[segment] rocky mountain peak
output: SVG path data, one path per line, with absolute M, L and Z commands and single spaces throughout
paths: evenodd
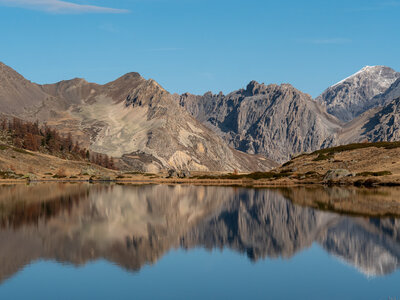
M 275 90 L 287 96 L 292 96 L 294 99 L 299 98 L 309 98 L 308 100 L 312 99 L 309 95 L 302 92 L 297 89 L 290 84 L 286 83 L 283 84 L 275 86 Z M 293 97 L 294 96 L 299 96 L 297 97 Z
M 262 93 L 264 90 L 265 92 L 266 86 L 263 84 L 261 84 L 256 81 L 252 80 L 247 86 L 245 90 L 245 93 L 250 96 L 250 95 L 253 96 Z
M 131 89 L 126 99 L 126 106 L 131 106 L 135 107 L 140 106 L 150 106 L 150 107 L 156 103 L 160 103 L 160 101 L 165 101 L 166 97 L 164 96 L 169 96 L 169 93 L 163 88 L 153 79 L 150 79 L 143 82 L 136 87 Z
M 280 85 L 276 84 L 269 84 L 267 85 L 263 83 L 259 83 L 256 81 L 252 81 L 247 85 L 246 89 L 237 91 L 236 93 L 242 94 L 246 97 L 250 97 L 254 96 L 263 97 L 263 95 L 287 95 L 286 100 L 290 98 L 289 96 L 300 95 L 310 96 L 307 94 L 305 94 L 298 90 L 290 84 L 284 83 Z
M 332 114 L 342 121 L 347 122 L 360 115 L 371 107 L 371 103 L 372 98 L 384 92 L 400 77 L 400 73 L 386 66 L 366 66 L 359 71 L 335 84 L 323 92 L 316 100 L 326 106 L 328 112 Z
M 74 79 L 64 80 L 63 80 L 54 84 L 54 85 L 58 86 L 69 87 L 67 88 L 76 87 L 82 86 L 90 83 L 83 78 L 72 78 Z
M 399 74 L 394 70 L 388 67 L 384 66 L 376 65 L 378 66 L 366 66 L 354 74 L 340 81 L 331 87 L 344 83 L 352 84 L 356 80 L 364 81 L 369 80 L 379 81 L 379 84 L 383 85 L 387 88 L 392 83 L 399 77 Z
M 124 74 L 124 75 L 117 79 L 118 80 L 123 81 L 127 81 L 129 80 L 141 78 L 141 75 L 139 73 L 135 72 L 131 72 Z
M 273 160 L 280 162 L 285 161 L 293 154 L 320 148 L 328 137 L 339 127 L 338 120 L 327 114 L 323 108 L 308 95 L 301 92 L 289 84 L 279 85 L 275 84 L 265 85 L 252 80 L 246 88 L 238 90 L 221 97 L 214 96 L 210 97 L 206 96 L 188 97 L 182 96 L 179 100 L 180 105 L 184 107 L 196 118 L 211 128 L 233 147 L 241 151 L 253 154 L 261 154 Z
M 75 78 L 74 78 L 70 80 L 65 80 L 68 82 L 78 85 L 86 84 L 89 82 L 86 79 L 77 77 Z
M 107 91 L 107 94 L 117 102 L 121 102 L 125 100 L 127 96 L 130 92 L 146 82 L 146 81 L 139 73 L 135 72 L 131 72 L 124 75 L 118 78 L 117 79 L 106 84 L 102 87 Z
M 0 83 L 4 84 L 7 80 L 10 84 L 11 81 L 26 82 L 31 82 L 27 80 L 21 75 L 13 69 L 1 62 L 0 63 Z
M 127 86 L 136 84 L 137 83 L 145 80 L 139 73 L 135 72 L 130 72 L 118 78 L 117 79 L 106 84 L 105 86 L 112 88 L 113 87 L 119 88 L 123 87 L 127 87 Z
M 0 112 L 4 114 L 15 114 L 19 115 L 36 106 L 41 104 L 41 102 L 45 100 L 47 96 L 41 89 L 39 85 L 31 82 L 11 68 L 3 63 L 0 63 Z

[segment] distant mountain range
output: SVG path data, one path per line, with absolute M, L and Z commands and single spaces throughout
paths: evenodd
M 364 141 L 399 140 L 400 73 L 383 66 L 366 67 L 353 75 L 330 87 L 315 99 L 288 84 L 276 85 L 265 85 L 252 81 L 246 87 L 225 95 L 208 92 L 202 96 L 189 94 L 171 95 L 153 80 L 146 80 L 137 73 L 130 73 L 102 86 L 82 79 L 74 79 L 47 85 L 39 85 L 29 81 L 9 67 L 0 63 L 0 112 L 7 116 L 14 116 L 27 120 L 38 120 L 56 128 L 63 133 L 72 132 L 74 137 L 84 146 L 96 152 L 103 153 L 120 159 L 121 168 L 140 171 L 155 172 L 169 168 L 191 170 L 216 171 L 265 171 L 297 154 L 335 145 Z

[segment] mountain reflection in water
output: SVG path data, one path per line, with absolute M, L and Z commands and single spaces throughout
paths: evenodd
M 305 206 L 310 193 L 321 198 L 341 194 L 341 204 L 344 200 L 343 195 L 357 195 L 361 193 L 365 199 L 366 190 L 300 189 L 251 189 L 226 187 L 170 186 L 162 185 L 136 186 L 73 184 L 40 184 L 31 186 L 15 185 L 0 187 L 0 282 L 12 276 L 26 265 L 38 259 L 52 260 L 77 265 L 103 258 L 128 270 L 137 271 L 147 264 L 153 264 L 171 249 L 203 247 L 208 249 L 219 248 L 228 248 L 244 254 L 253 261 L 265 258 L 290 258 L 300 251 L 317 242 L 329 253 L 352 265 L 365 275 L 383 275 L 391 273 L 399 267 L 400 249 L 400 223 L 398 219 L 341 215 L 337 213 Z M 377 194 L 376 189 L 369 192 Z

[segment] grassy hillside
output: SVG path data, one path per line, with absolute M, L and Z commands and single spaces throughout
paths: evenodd
M 299 155 L 275 170 L 278 172 L 291 173 L 304 182 L 308 180 L 316 182 L 321 181 L 332 183 L 344 183 L 359 185 L 387 184 L 400 185 L 400 142 L 379 142 L 377 143 L 366 143 L 352 144 L 319 150 L 312 153 Z M 347 170 L 349 174 L 346 176 L 340 176 L 337 178 L 330 178 L 326 175 L 333 172 L 345 174 Z
M 35 152 L 7 145 L 0 145 L 0 179 L 12 180 L 19 179 L 29 179 L 33 180 L 40 179 L 54 180 L 59 179 L 78 179 L 101 178 L 116 177 L 117 172 L 89 162 L 64 159 L 51 155 L 38 152 Z

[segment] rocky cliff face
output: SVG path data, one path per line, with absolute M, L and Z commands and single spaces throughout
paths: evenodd
M 84 146 L 94 151 L 121 158 L 121 166 L 126 169 L 139 171 L 154 172 L 170 168 L 186 170 L 211 171 L 266 171 L 277 164 L 263 157 L 251 155 L 232 149 L 218 136 L 190 115 L 174 100 L 172 96 L 153 80 L 146 80 L 136 73 L 129 73 L 114 81 L 104 85 L 89 83 L 82 79 L 75 79 L 42 86 L 36 85 L 24 80 L 22 76 L 13 73 L 29 90 L 36 91 L 39 96 L 35 97 L 37 105 L 32 105 L 21 111 L 6 110 L 3 112 L 15 115 L 24 119 L 38 120 L 56 128 L 63 133 L 72 132 L 74 137 Z M 0 93 L 0 103 L 7 105 L 7 101 Z M 29 104 L 31 98 L 24 98 Z
M 332 138 L 332 144 L 345 144 L 366 141 L 374 142 L 381 141 L 396 141 L 400 140 L 399 123 L 400 74 L 387 67 L 377 66 L 375 67 L 365 67 L 359 72 L 353 75 L 325 91 L 317 100 L 327 105 L 329 111 L 344 120 L 349 120 Z
M 364 141 L 392 141 L 399 140 L 397 113 L 397 104 L 391 101 L 400 95 L 400 75 L 391 68 L 380 66 L 365 68 L 329 88 L 314 101 L 307 95 L 286 84 L 280 86 L 274 85 L 265 85 L 252 82 L 246 88 L 226 95 L 207 93 L 201 97 L 189 94 L 174 95 L 178 102 L 184 107 L 196 118 L 217 133 L 234 148 L 250 153 L 258 153 L 279 162 L 284 162 L 293 155 L 303 152 L 307 152 L 326 147 Z
M 397 72 L 390 68 L 382 66 L 367 66 L 355 74 L 330 87 L 321 94 L 316 100 L 326 106 L 328 112 L 344 122 L 350 121 L 369 109 L 372 108 L 378 104 L 377 100 L 373 100 L 374 97 L 384 92 L 400 77 L 400 73 Z
M 397 98 L 384 106 L 371 109 L 353 121 L 345 125 L 338 135 L 337 138 L 338 143 L 343 144 L 351 142 L 358 142 L 366 140 L 371 142 L 386 141 L 400 141 L 400 98 Z
M 203 96 L 196 96 L 188 94 L 176 96 L 181 106 L 185 107 L 192 115 L 223 137 L 231 146 L 244 152 L 262 154 L 273 160 L 281 162 L 286 160 L 294 154 L 316 150 L 331 144 L 331 137 L 340 127 L 340 122 L 334 117 L 330 115 L 316 102 L 310 96 L 299 91 L 288 84 L 279 85 L 264 85 L 253 81 L 244 89 L 225 95 L 221 94 L 215 95 L 208 93 Z
M 386 90 L 382 93 L 377 95 L 370 100 L 366 109 L 369 109 L 374 108 L 379 106 L 383 106 L 387 104 L 393 100 L 400 97 L 400 78 L 399 78 Z

